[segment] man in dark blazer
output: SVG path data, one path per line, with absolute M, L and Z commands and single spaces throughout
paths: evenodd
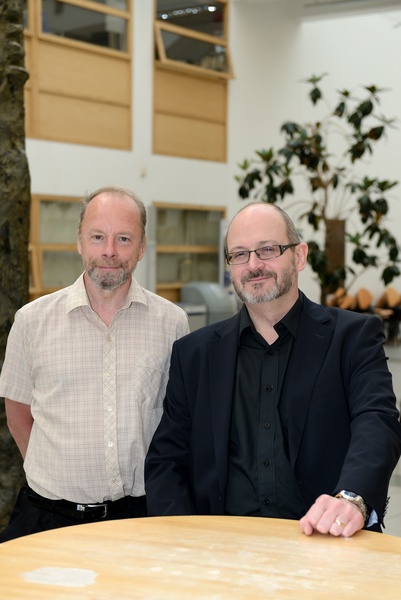
M 226 256 L 234 289 L 244 304 L 238 314 L 227 320 L 199 329 L 174 343 L 163 417 L 153 439 L 145 463 L 145 483 L 149 515 L 229 514 L 299 519 L 300 528 L 308 536 L 314 531 L 349 537 L 364 526 L 380 532 L 386 510 L 389 481 L 401 452 L 401 427 L 383 346 L 385 337 L 379 317 L 322 306 L 310 301 L 298 288 L 298 274 L 307 264 L 307 244 L 301 241 L 292 220 L 277 206 L 260 202 L 250 204 L 239 211 L 230 224 L 226 238 Z

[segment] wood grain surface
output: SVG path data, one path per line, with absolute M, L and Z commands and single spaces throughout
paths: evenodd
M 401 592 L 401 538 L 363 531 L 348 539 L 315 534 L 309 538 L 300 532 L 296 521 L 243 517 L 189 516 L 133 519 L 80 525 L 27 536 L 0 545 L 0 596 L 2 600 L 48 599 L 57 600 L 129 600 L 134 599 L 161 600 L 286 599 L 307 600 L 320 599 L 399 599 Z

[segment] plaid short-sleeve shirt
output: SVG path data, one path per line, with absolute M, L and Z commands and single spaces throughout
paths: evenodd
M 17 312 L 8 340 L 5 360 L 0 378 L 0 396 L 30 405 L 34 422 L 24 465 L 28 483 L 38 493 L 50 499 L 66 499 L 80 504 L 115 500 L 126 495 L 140 496 L 144 494 L 143 463 L 150 441 L 161 417 L 163 400 L 167 383 L 172 343 L 189 332 L 187 315 L 180 307 L 144 289 L 133 279 L 125 306 L 117 313 L 108 328 L 90 307 L 81 275 L 73 285 L 28 304 Z

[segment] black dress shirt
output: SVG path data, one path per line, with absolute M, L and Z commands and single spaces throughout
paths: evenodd
M 237 360 L 235 394 L 233 405 L 226 505 L 226 514 L 298 519 L 307 511 L 297 486 L 290 463 L 288 449 L 288 420 L 290 393 L 285 376 L 291 356 L 293 342 L 296 336 L 302 304 L 300 298 L 280 322 L 274 326 L 279 338 L 270 346 L 255 329 L 245 306 L 241 309 L 240 331 Z

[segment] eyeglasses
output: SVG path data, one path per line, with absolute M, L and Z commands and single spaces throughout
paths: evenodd
M 251 251 L 245 250 L 238 251 L 226 254 L 226 260 L 229 265 L 238 265 L 247 263 L 249 261 L 251 252 L 254 252 L 260 260 L 268 260 L 280 257 L 287 249 L 297 246 L 300 243 L 291 243 L 293 244 L 281 245 L 271 245 L 256 249 Z

